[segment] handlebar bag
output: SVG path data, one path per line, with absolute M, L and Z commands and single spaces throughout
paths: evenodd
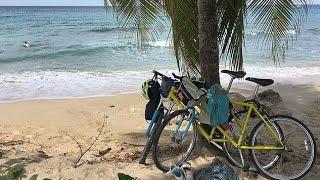
M 181 81 L 182 83 L 182 84 L 181 88 L 184 93 L 184 94 L 189 100 L 193 99 L 197 100 L 200 99 L 201 96 L 205 95 L 205 92 L 201 89 L 191 80 L 187 77 L 182 77 Z
M 151 120 L 154 113 L 158 106 L 160 102 L 160 85 L 157 81 L 153 81 L 153 83 L 151 83 L 149 88 L 148 89 L 148 94 L 149 100 L 147 104 L 146 103 L 145 114 L 145 119 L 147 120 Z

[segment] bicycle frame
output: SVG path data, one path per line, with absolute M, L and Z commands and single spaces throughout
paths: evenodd
M 210 142 L 216 143 L 217 142 L 227 142 L 233 145 L 234 147 L 242 149 L 246 149 L 267 150 L 280 150 L 284 149 L 284 145 L 283 144 L 276 134 L 269 123 L 267 118 L 262 116 L 255 106 L 251 103 L 242 102 L 238 101 L 231 101 L 232 104 L 236 105 L 240 105 L 246 107 L 248 107 L 248 113 L 244 120 L 242 124 L 237 120 L 240 125 L 241 131 L 241 133 L 237 141 L 233 140 L 219 125 L 213 127 L 209 135 L 200 124 L 200 123 L 197 124 L 197 128 L 202 136 L 204 137 Z M 243 145 L 243 140 L 245 136 L 247 130 L 248 124 L 251 120 L 251 116 L 250 116 L 252 112 L 256 113 L 260 120 L 262 120 L 269 134 L 272 138 L 280 146 L 271 145 L 257 146 L 253 146 Z M 223 134 L 223 138 L 213 138 L 214 134 L 217 130 Z
M 174 106 L 175 105 L 176 105 L 180 108 L 184 108 L 185 107 L 184 105 L 176 95 L 177 94 L 177 90 L 176 87 L 172 86 L 169 93 L 168 98 L 170 101 L 171 99 L 171 103 L 169 107 L 164 115 L 165 116 L 167 116 L 172 110 Z M 164 101 L 164 97 L 161 96 L 161 98 L 157 108 L 153 115 L 146 132 L 146 136 L 149 137 L 151 136 L 151 133 L 154 125 L 160 114 L 160 110 L 163 102 Z

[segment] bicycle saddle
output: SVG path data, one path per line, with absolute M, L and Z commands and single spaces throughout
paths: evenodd
M 234 71 L 226 70 L 222 70 L 221 73 L 225 73 L 230 75 L 231 76 L 235 78 L 243 78 L 246 74 L 246 72 L 244 71 Z
M 270 79 L 263 79 L 248 77 L 244 80 L 247 80 L 258 84 L 262 86 L 268 86 L 273 84 L 274 82 L 274 80 Z

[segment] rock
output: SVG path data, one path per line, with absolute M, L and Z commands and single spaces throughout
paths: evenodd
M 37 156 L 40 158 L 47 159 L 53 157 L 48 155 L 48 154 L 43 151 L 39 150 Z
M 231 92 L 230 94 L 229 92 L 229 97 L 231 100 L 240 101 L 244 101 L 247 99 L 242 95 L 240 94 L 235 92 Z M 243 110 L 243 107 L 238 105 L 234 105 L 233 107 L 235 111 L 239 111 Z
M 285 106 L 280 95 L 276 92 L 270 89 L 269 89 L 258 94 L 256 99 L 260 104 L 262 109 L 264 109 L 270 115 L 282 114 L 283 115 L 290 115 L 292 114 Z M 232 100 L 240 101 L 244 101 L 248 99 L 244 97 L 244 96 L 240 94 L 235 92 L 231 92 L 230 94 L 229 92 L 229 98 Z M 237 111 L 243 110 L 243 106 L 235 106 L 234 104 L 234 110 Z M 250 99 L 251 97 L 247 98 Z
M 264 91 L 258 94 L 257 97 L 258 101 L 262 101 L 267 102 L 273 105 L 282 101 L 282 99 L 279 94 L 279 93 L 276 92 L 270 89 L 265 91 Z
M 256 100 L 260 102 L 261 106 L 261 108 L 267 111 L 269 115 L 281 114 L 285 115 L 289 115 L 291 114 L 285 106 L 280 95 L 276 92 L 270 89 L 269 89 L 258 94 Z M 240 94 L 235 92 L 231 92 L 229 95 L 230 99 L 235 100 L 245 101 L 247 99 L 242 95 Z M 236 111 L 241 110 L 244 108 L 241 106 L 234 106 L 234 107 Z
M 102 151 L 100 151 L 100 149 L 98 154 L 95 154 L 96 157 L 101 157 L 105 155 L 111 151 L 113 149 L 111 148 L 110 147 L 106 149 Z
M 274 115 L 279 114 L 286 115 L 290 115 L 292 114 L 285 106 L 280 95 L 276 92 L 270 89 L 260 93 L 257 95 L 257 99 L 260 103 L 262 108 L 267 111 L 269 115 Z
M 238 93 L 234 92 L 230 92 L 232 93 L 229 93 L 229 98 L 233 100 L 245 100 L 246 98 L 242 95 Z

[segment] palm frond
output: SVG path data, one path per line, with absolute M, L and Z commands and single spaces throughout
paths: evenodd
M 197 1 L 181 0 L 165 0 L 163 5 L 165 10 L 170 18 L 171 22 L 172 35 L 172 39 L 173 47 L 179 69 L 181 71 L 186 71 L 196 76 L 200 76 L 198 64 L 199 64 L 198 30 L 197 7 Z
M 278 62 L 285 57 L 285 54 L 289 46 L 293 39 L 293 35 L 289 33 L 292 29 L 293 30 L 298 33 L 299 29 L 300 21 L 304 18 L 307 13 L 307 4 L 306 0 L 248 0 L 248 11 L 250 11 L 249 19 L 252 19 L 252 23 L 259 33 L 262 33 L 264 36 L 261 43 L 265 49 L 265 50 L 269 51 L 274 62 Z
M 288 47 L 294 36 L 288 33 L 291 29 L 298 31 L 301 19 L 307 14 L 306 0 L 217 0 L 218 34 L 218 39 L 221 49 L 220 57 L 227 59 L 230 63 L 230 69 L 239 70 L 243 68 L 243 54 L 246 20 L 248 19 L 253 22 L 255 28 L 264 35 L 261 44 L 272 55 L 272 59 L 276 62 L 283 58 Z M 189 73 L 200 75 L 199 70 L 199 50 L 198 27 L 198 22 L 197 1 L 193 0 L 110 0 L 118 19 L 124 27 L 138 27 L 137 37 L 138 43 L 142 47 L 150 41 L 154 41 L 162 31 L 165 26 L 168 19 L 171 21 L 172 46 L 180 72 L 185 70 Z
M 129 26 L 133 26 L 138 28 L 137 36 L 138 44 L 142 47 L 149 42 L 157 39 L 165 26 L 167 20 L 171 20 L 172 44 L 173 50 L 176 57 L 177 63 L 180 71 L 186 71 L 195 75 L 199 75 L 198 60 L 199 55 L 198 46 L 198 37 L 197 14 L 197 6 L 196 1 L 178 0 L 173 1 L 169 0 L 159 1 L 161 0 L 110 0 L 111 3 L 120 23 L 125 27 Z M 169 17 L 167 19 L 163 16 Z M 108 0 L 105 1 L 106 4 Z
M 244 35 L 244 31 L 246 11 L 246 0 L 218 0 L 217 6 L 218 22 L 219 25 L 218 38 L 221 48 L 221 56 L 229 60 L 231 69 L 241 70 L 243 66 L 243 53 Z
M 138 31 L 137 36 L 138 45 L 143 48 L 145 44 L 158 38 L 160 33 L 163 31 L 167 21 L 163 18 L 164 16 L 162 9 L 162 5 L 158 1 L 152 0 L 104 0 L 105 4 L 111 3 L 115 13 L 117 14 L 118 21 L 122 24 L 123 27 L 128 28 L 132 27 L 136 27 Z

